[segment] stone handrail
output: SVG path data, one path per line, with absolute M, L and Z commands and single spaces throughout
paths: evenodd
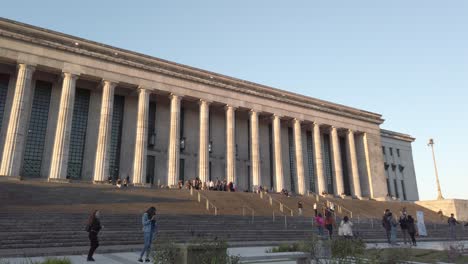
M 197 190 L 195 190 L 195 191 L 197 194 L 197 201 L 200 203 L 202 203 L 202 199 L 204 199 L 206 202 L 206 210 L 209 211 L 212 207 L 214 210 L 214 215 L 217 216 L 218 214 L 218 209 L 207 197 L 203 195 Z M 190 195 L 193 196 L 194 196 L 194 188 L 192 186 L 190 189 Z
M 259 191 L 260 198 L 263 199 L 265 195 L 266 197 L 267 195 L 269 202 L 270 206 L 274 207 L 273 206 L 274 203 L 278 203 L 279 205 L 279 210 L 284 214 L 285 209 L 289 210 L 291 216 L 294 216 L 294 211 L 290 208 L 285 205 L 281 202 L 273 198 L 272 196 L 265 192 L 261 191 L 260 193 Z
M 242 215 L 245 216 L 246 216 L 245 209 L 248 209 L 251 213 L 251 220 L 252 224 L 254 222 L 255 214 L 255 210 L 250 207 L 249 207 L 245 205 L 243 206 L 242 207 Z

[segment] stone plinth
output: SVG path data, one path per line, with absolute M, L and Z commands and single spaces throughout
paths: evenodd
M 468 221 L 468 200 L 458 199 L 446 199 L 442 200 L 417 201 L 415 203 L 419 205 L 429 209 L 435 212 L 441 210 L 444 216 L 450 217 L 450 214 L 453 213 L 455 217 L 458 221 Z

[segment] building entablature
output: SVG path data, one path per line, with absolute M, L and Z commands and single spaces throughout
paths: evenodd
M 0 23 L 0 37 L 6 40 L 11 40 L 58 51 L 62 55 L 66 54 L 75 56 L 73 60 L 62 60 L 58 57 L 47 57 L 39 53 L 19 54 L 27 51 L 18 49 L 17 53 L 9 51 L 0 52 L 0 56 L 18 62 L 26 61 L 31 64 L 40 64 L 39 66 L 55 69 L 81 75 L 84 78 L 107 78 L 119 83 L 130 83 L 136 87 L 140 86 L 162 90 L 166 90 L 186 95 L 185 84 L 193 88 L 190 94 L 210 101 L 216 101 L 217 97 L 226 99 L 223 103 L 229 104 L 235 107 L 253 108 L 253 105 L 260 106 L 263 102 L 251 102 L 251 97 L 284 103 L 299 110 L 283 109 L 276 113 L 282 116 L 289 116 L 303 120 L 312 120 L 302 109 L 311 110 L 310 117 L 319 112 L 338 116 L 344 119 L 359 120 L 361 125 L 374 128 L 383 122 L 381 115 L 301 95 L 199 69 L 126 50 L 113 47 L 95 42 L 1 18 Z M 259 111 L 275 113 L 277 107 L 271 107 L 272 104 L 264 103 Z M 196 88 L 208 86 L 210 91 L 218 93 L 206 99 L 206 93 Z M 177 84 L 169 83 L 165 77 L 170 77 L 183 81 Z M 226 91 L 236 93 L 235 99 L 223 97 Z M 101 63 L 106 63 L 108 67 L 93 68 L 97 60 Z M 326 123 L 326 118 L 318 122 Z M 219 88 L 216 92 L 213 88 Z M 38 58 L 35 62 L 34 57 Z
M 415 138 L 410 136 L 410 135 L 405 134 L 393 131 L 382 129 L 381 130 L 381 136 L 383 137 L 390 138 L 403 141 L 410 142 L 410 143 L 415 141 Z

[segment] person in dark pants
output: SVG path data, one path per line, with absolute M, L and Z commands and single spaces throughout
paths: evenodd
M 143 256 L 146 252 L 146 255 L 145 262 L 150 262 L 149 256 L 150 254 L 151 245 L 155 236 L 156 231 L 157 233 L 156 214 L 156 209 L 155 207 L 151 207 L 143 214 L 142 218 L 142 222 L 144 235 L 144 247 L 142 251 L 138 260 L 139 262 L 143 262 Z
M 329 235 L 329 238 L 332 239 L 333 229 L 334 226 L 336 226 L 335 220 L 333 214 L 329 212 L 327 212 L 325 219 L 325 227 L 328 231 Z
M 407 244 L 407 240 L 408 228 L 407 224 L 408 220 L 406 209 L 403 209 L 402 213 L 399 219 L 399 222 L 400 226 L 403 236 L 404 244 Z
M 391 218 L 389 218 L 389 214 L 391 214 L 390 210 L 388 209 L 386 209 L 382 218 L 382 225 L 386 232 L 386 235 L 388 243 L 391 244 L 391 242 L 390 238 L 391 238 L 390 234 L 391 230 L 391 226 L 390 222 Z
M 93 259 L 93 255 L 95 251 L 98 247 L 99 246 L 98 235 L 99 232 L 102 228 L 100 221 L 100 212 L 96 209 L 89 217 L 87 227 L 88 235 L 90 242 L 90 248 L 88 254 L 87 261 L 96 261 Z
M 410 236 L 412 241 L 412 245 L 415 246 L 416 246 L 416 238 L 415 240 L 416 229 L 415 222 L 411 215 L 408 215 L 407 218 L 407 230 Z

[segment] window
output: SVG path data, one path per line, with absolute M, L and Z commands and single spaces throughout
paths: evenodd
M 295 148 L 293 135 L 293 131 L 291 127 L 288 127 L 289 155 L 290 166 L 290 170 L 291 192 L 295 192 L 295 189 L 296 167 Z
M 403 199 L 406 200 L 407 200 L 405 188 L 404 180 L 401 180 L 402 191 L 403 195 Z
M 125 97 L 118 95 L 114 95 L 113 110 L 112 121 L 111 128 L 112 126 L 111 134 L 109 150 L 109 176 L 115 181 L 119 176 L 120 161 L 121 143 L 124 109 L 125 101 Z
M 7 75 L 0 74 L 0 129 L 2 125 L 2 120 L 4 112 L 6 100 L 7 93 L 9 80 L 9 76 Z
M 387 195 L 389 196 L 393 195 L 391 193 L 390 182 L 389 178 L 386 178 L 387 190 Z
M 323 158 L 324 166 L 324 171 L 326 176 L 327 184 L 327 190 L 326 190 L 329 194 L 333 194 L 334 192 L 333 182 L 332 169 L 332 158 L 331 153 L 330 138 L 329 134 L 323 134 L 322 147 L 322 151 L 324 159 Z
M 23 160 L 22 174 L 27 177 L 40 177 L 41 168 L 47 127 L 51 92 L 52 85 L 53 84 L 41 81 L 37 81 L 34 91 L 33 100 L 29 125 L 26 137 L 26 142 Z
M 396 198 L 399 198 L 399 193 L 397 183 L 397 179 L 394 179 L 394 183 L 395 193 Z
M 313 148 L 313 142 L 312 133 L 311 131 L 307 131 L 306 136 L 307 134 L 307 152 L 308 166 L 309 186 L 309 190 L 313 192 L 316 190 L 315 185 L 314 157 Z
M 76 179 L 82 178 L 81 177 L 84 150 L 86 137 L 88 115 L 90 96 L 90 91 L 88 90 L 77 88 L 76 90 L 74 106 L 73 113 L 70 139 L 69 148 L 69 154 L 67 174 L 67 178 Z
M 393 156 L 393 149 L 391 148 L 389 148 L 390 154 L 390 156 Z
M 399 158 L 400 156 L 400 149 L 396 149 L 397 155 Z
M 386 155 L 386 151 L 384 146 L 382 146 L 382 151 L 383 155 Z

